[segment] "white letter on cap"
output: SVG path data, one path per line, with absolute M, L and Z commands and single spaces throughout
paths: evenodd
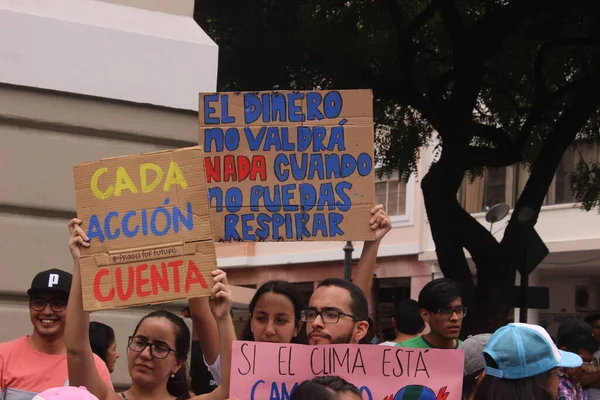
M 59 282 L 59 275 L 57 274 L 50 274 L 49 276 L 48 287 L 51 288 Z

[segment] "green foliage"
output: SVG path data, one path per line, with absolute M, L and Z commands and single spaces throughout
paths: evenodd
M 484 0 L 475 2 L 466 0 L 248 0 L 196 0 L 195 19 L 219 45 L 219 90 L 320 89 L 372 88 L 374 92 L 377 159 L 383 166 L 382 173 L 398 171 L 404 180 L 417 169 L 420 147 L 432 143 L 434 131 L 438 131 L 444 145 L 459 140 L 475 148 L 506 149 L 515 145 L 522 161 L 527 164 L 537 159 L 541 146 L 555 122 L 571 101 L 576 90 L 600 72 L 600 7 L 599 2 L 580 2 L 520 0 Z M 596 140 L 600 138 L 599 117 L 594 115 L 579 136 Z M 466 114 L 473 123 L 471 127 L 455 129 L 454 117 Z M 488 163 L 481 162 L 470 167 L 472 176 L 479 174 Z
M 593 160 L 588 164 L 585 160 L 580 159 L 576 166 L 576 171 L 569 176 L 571 187 L 575 196 L 576 200 L 582 204 L 582 208 L 589 212 L 593 208 L 598 207 L 600 213 L 600 162 L 597 160 Z

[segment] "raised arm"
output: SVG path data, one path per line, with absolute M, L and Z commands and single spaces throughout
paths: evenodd
M 375 240 L 364 242 L 362 251 L 353 281 L 356 285 L 362 289 L 368 299 L 370 298 L 372 282 L 372 278 L 376 268 L 376 264 L 379 247 L 382 239 L 392 229 L 391 222 L 384 209 L 383 205 L 380 204 L 373 207 L 371 211 L 372 216 L 369 222 L 371 229 L 375 231 Z
M 80 270 L 80 246 L 89 247 L 88 239 L 84 231 L 80 228 L 81 220 L 72 218 L 68 225 L 71 236 L 68 243 L 74 263 L 72 283 L 67 308 L 67 313 L 65 331 L 65 341 L 67 353 L 69 384 L 76 387 L 83 386 L 101 400 L 105 400 L 115 396 L 115 392 L 101 379 L 97 371 L 89 339 L 89 313 L 85 312 L 83 308 L 82 292 Z
M 192 298 L 188 300 L 193 325 L 193 329 L 197 334 L 200 346 L 205 360 L 208 365 L 213 365 L 219 355 L 219 333 L 216 320 L 215 319 L 211 312 L 208 297 L 204 297 L 200 298 Z
M 213 280 L 214 284 L 211 295 L 210 304 L 211 309 L 217 324 L 219 336 L 219 350 L 221 358 L 221 371 L 222 381 L 220 386 L 212 392 L 204 395 L 193 397 L 197 400 L 201 399 L 206 400 L 223 400 L 229 398 L 232 344 L 236 338 L 233 322 L 230 312 L 231 311 L 232 297 L 225 272 L 218 270 L 213 272 Z

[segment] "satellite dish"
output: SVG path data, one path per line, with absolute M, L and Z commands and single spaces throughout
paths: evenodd
M 509 214 L 510 208 L 506 203 L 500 203 L 493 206 L 486 212 L 485 217 L 486 221 L 491 224 L 490 231 L 492 230 L 493 224 L 500 221 L 505 218 Z

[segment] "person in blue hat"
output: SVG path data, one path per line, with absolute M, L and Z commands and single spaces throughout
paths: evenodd
M 485 363 L 485 375 L 474 396 L 474 400 L 528 400 L 532 399 L 541 400 L 554 400 L 557 395 L 559 380 L 558 373 L 560 368 L 578 368 L 584 363 L 579 355 L 558 349 L 545 329 L 537 325 L 518 323 L 511 323 L 497 330 L 490 339 L 483 352 Z

